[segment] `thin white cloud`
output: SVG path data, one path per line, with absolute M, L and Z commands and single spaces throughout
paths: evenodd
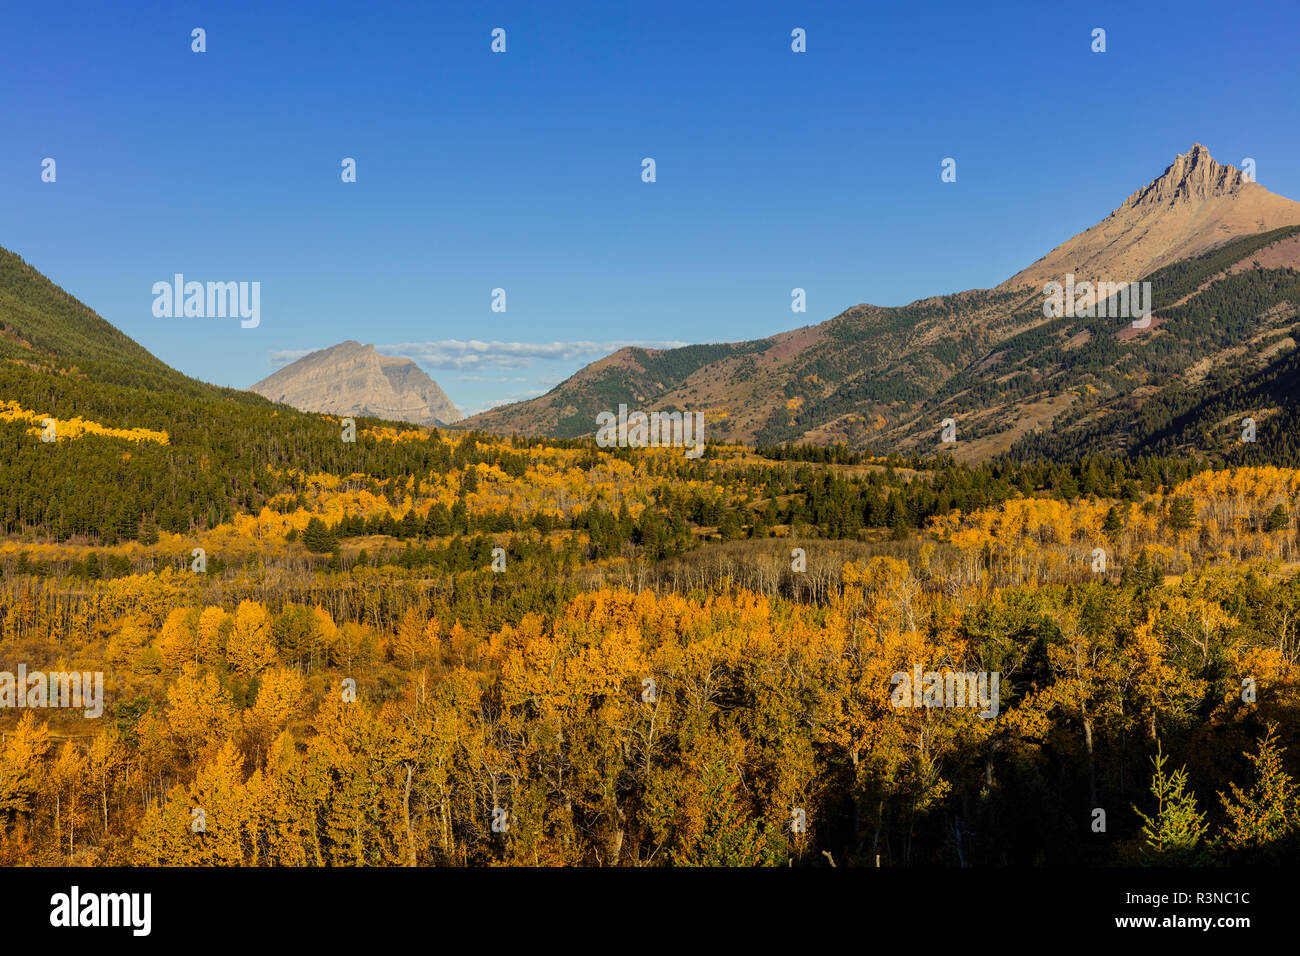
M 303 349 L 301 350 L 273 350 L 270 354 L 270 360 L 273 367 L 277 369 L 281 368 L 317 350 L 313 349 Z
M 467 418 L 485 411 L 501 406 L 538 397 L 549 391 L 549 387 L 545 387 L 518 392 L 507 393 L 503 397 L 462 409 L 462 414 Z
M 579 341 L 540 343 L 467 340 L 445 340 L 432 342 L 377 345 L 375 349 L 386 354 L 408 357 L 429 368 L 455 370 L 487 368 L 526 368 L 538 361 L 567 361 L 599 358 L 628 346 L 655 349 L 678 348 L 688 343 L 680 342 L 616 341 L 609 342 Z
M 445 382 L 468 383 L 482 383 L 486 382 L 507 383 L 521 383 L 529 380 L 525 377 L 503 377 L 478 374 L 472 374 L 470 375 L 454 375 L 443 378 Z
M 498 386 L 532 383 L 533 388 L 501 394 L 489 401 L 472 404 L 456 402 L 456 406 L 467 417 L 506 404 L 535 398 L 549 391 L 567 376 L 569 369 L 550 367 L 537 370 L 545 374 L 528 377 L 518 376 L 517 371 L 541 363 L 580 363 L 603 357 L 626 347 L 653 349 L 668 349 L 681 347 L 689 343 L 674 341 L 580 341 L 539 343 L 444 340 L 435 342 L 376 345 L 376 351 L 389 355 L 410 358 L 426 369 L 462 372 L 458 375 L 435 377 L 444 384 L 455 383 L 491 384 Z M 279 369 L 317 350 L 313 349 L 273 350 L 269 356 L 273 367 Z M 516 374 L 505 374 L 507 368 Z
M 681 347 L 689 343 L 674 341 L 659 342 L 651 341 L 577 341 L 542 343 L 467 340 L 443 340 L 431 342 L 376 345 L 376 350 L 387 355 L 411 358 L 421 365 L 431 369 L 472 371 L 487 368 L 526 368 L 539 361 L 568 361 L 599 358 L 625 347 L 637 347 L 651 349 L 668 349 Z M 273 367 L 280 368 L 314 351 L 310 349 L 272 351 L 270 356 Z

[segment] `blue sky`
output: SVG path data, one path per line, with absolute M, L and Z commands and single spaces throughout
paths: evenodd
M 245 388 L 295 355 L 351 338 L 415 356 L 464 412 L 538 394 L 622 342 L 734 342 L 822 321 L 859 302 L 896 306 L 929 295 L 996 284 L 1105 215 L 1198 140 L 1222 163 L 1254 157 L 1264 187 L 1300 199 L 1300 100 L 1295 94 L 1297 4 L 1121 3 L 555 3 L 121 2 L 47 0 L 39 4 L 6 3 L 0 27 L 0 244 L 16 252 L 174 367 L 214 383 Z M 261 282 L 261 325 L 244 330 L 236 319 L 155 318 L 151 287 L 180 271 L 188 280 Z M 791 288 L 807 289 L 807 313 L 791 313 Z M 356 158 L 357 183 L 340 181 L 342 158 Z M 207 53 L 191 52 L 192 28 L 206 29 Z M 806 29 L 807 53 L 792 53 L 790 31 Z M 1107 30 L 1107 52 L 1090 52 L 1093 28 Z M 957 160 L 957 182 L 940 182 L 943 158 Z M 491 53 L 491 30 L 506 29 L 506 53 Z M 656 159 L 657 182 L 641 182 L 642 158 Z M 57 182 L 41 182 L 43 158 L 56 159 Z M 491 311 L 492 289 L 506 289 L 506 312 Z

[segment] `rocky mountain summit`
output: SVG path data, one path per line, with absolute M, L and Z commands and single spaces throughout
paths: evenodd
M 1239 195 L 1242 190 L 1251 180 L 1241 171 L 1232 166 L 1218 163 L 1210 155 L 1208 149 L 1198 142 L 1187 153 L 1179 155 L 1160 177 L 1132 194 L 1120 208 L 1124 210 L 1145 206 Z
M 1178 155 L 1159 177 L 1131 194 L 1128 199 L 1101 222 L 1079 233 L 998 287 L 1007 290 L 1062 280 L 1068 272 L 1081 281 L 1132 282 L 1174 262 L 1196 257 L 1234 238 L 1300 224 L 1300 203 L 1270 192 L 1233 166 L 1216 162 L 1204 146 L 1196 142 L 1188 152 Z
M 410 359 L 377 353 L 373 345 L 347 341 L 330 348 L 310 353 L 252 386 L 251 391 L 299 410 L 346 416 L 363 416 L 410 422 L 414 424 L 443 426 L 459 422 L 462 417 L 439 386 Z

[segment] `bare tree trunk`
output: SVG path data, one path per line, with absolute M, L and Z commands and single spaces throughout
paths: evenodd
M 1093 740 L 1093 729 L 1091 717 L 1085 717 L 1083 723 L 1086 752 L 1087 752 L 1089 780 L 1089 795 L 1093 807 L 1097 807 L 1097 796 L 1095 774 L 1095 766 Z
M 413 776 L 413 767 L 408 762 L 405 766 L 406 776 L 403 791 L 403 804 L 405 828 L 408 841 L 408 866 L 415 867 L 417 862 L 416 846 L 411 823 L 410 800 Z

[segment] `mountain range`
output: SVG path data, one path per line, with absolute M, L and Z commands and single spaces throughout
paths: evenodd
M 584 368 L 545 395 L 462 419 L 440 388 L 409 360 L 383 356 L 353 340 L 307 356 L 245 391 L 214 387 L 172 369 L 13 253 L 0 248 L 0 399 L 55 418 L 90 418 L 108 427 L 166 431 L 173 449 L 140 448 L 132 455 L 158 457 L 156 474 L 173 474 L 182 465 L 202 470 L 217 438 L 212 421 L 240 422 L 220 435 L 233 463 L 259 441 L 268 461 L 288 461 L 308 428 L 327 458 L 329 429 L 296 408 L 564 439 L 594 434 L 597 414 L 618 409 L 704 412 L 707 439 L 774 445 L 784 443 L 843 444 L 881 454 L 950 453 L 960 461 L 994 457 L 1065 459 L 1091 453 L 1208 453 L 1300 462 L 1300 431 L 1290 426 L 1300 400 L 1300 203 L 1274 195 L 1197 144 L 1105 218 L 996 287 L 922 299 L 902 307 L 855 306 L 826 321 L 757 340 L 660 350 L 626 347 Z M 1150 281 L 1152 315 L 1140 328 L 1127 318 L 1045 314 L 1043 285 L 1069 276 L 1081 281 Z M 128 482 L 142 479 L 103 448 L 99 464 Z M 1258 446 L 1242 448 L 1238 439 L 1244 417 L 1255 419 Z M 178 515 L 193 508 L 179 479 L 172 506 Z M 940 442 L 946 420 L 954 424 L 956 442 Z M 227 477 L 237 496 L 244 481 L 237 470 Z
M 533 436 L 575 437 L 593 434 L 596 414 L 625 404 L 634 409 L 704 411 L 710 439 L 754 443 L 842 443 L 875 451 L 911 454 L 940 450 L 941 421 L 954 420 L 957 441 L 941 447 L 963 460 L 1005 453 L 1070 453 L 1211 448 L 1227 439 L 1226 405 L 1224 422 L 1208 422 L 1195 409 L 1213 393 L 1258 393 L 1251 411 L 1267 418 L 1278 381 L 1288 381 L 1297 321 L 1300 203 L 1272 194 L 1234 166 L 1217 163 L 1199 142 L 1097 224 L 1068 240 L 995 288 L 931 297 L 901 307 L 855 306 L 826 321 L 762 339 L 661 350 L 628 347 L 593 363 L 538 398 L 496 408 L 464 420 L 463 427 Z M 1080 283 L 1151 281 L 1155 310 L 1147 328 L 1135 328 L 1128 319 L 1045 315 L 1043 285 L 1071 275 Z

